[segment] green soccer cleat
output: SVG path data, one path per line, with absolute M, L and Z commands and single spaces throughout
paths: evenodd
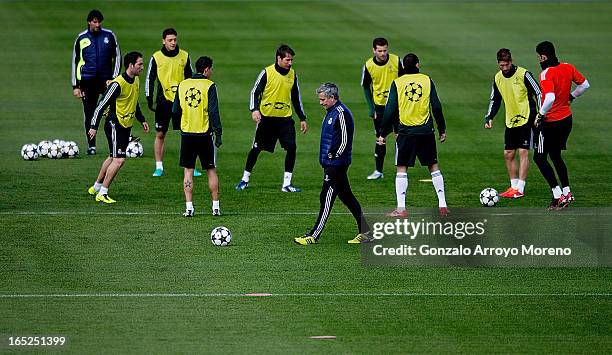
M 298 237 L 294 238 L 294 242 L 300 245 L 307 245 L 316 244 L 318 243 L 317 239 L 311 236 L 305 236 L 301 237 Z
M 117 202 L 106 194 L 102 195 L 101 194 L 97 194 L 96 199 L 96 201 L 101 202 L 107 204 L 112 204 Z
M 359 233 L 356 237 L 352 239 L 347 242 L 349 244 L 359 244 L 371 242 L 373 239 L 367 234 L 369 233 Z
M 95 190 L 93 186 L 91 186 L 88 190 L 88 194 L 92 196 L 96 196 L 98 193 L 99 192 Z

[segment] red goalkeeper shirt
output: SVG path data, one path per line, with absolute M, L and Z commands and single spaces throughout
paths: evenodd
M 566 63 L 560 63 L 559 65 L 545 69 L 540 75 L 540 85 L 542 92 L 542 104 L 547 93 L 555 93 L 555 99 L 551 108 L 546 114 L 545 122 L 562 120 L 572 114 L 569 105 L 569 98 L 571 91 L 572 82 L 578 85 L 583 84 L 586 79 L 572 64 Z

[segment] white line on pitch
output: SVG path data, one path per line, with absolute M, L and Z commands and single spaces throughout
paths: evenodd
M 258 294 L 232 293 L 73 293 L 75 294 L 67 293 L 63 294 L 0 294 L 0 299 L 9 299 L 41 298 L 45 299 L 54 298 L 180 298 L 249 297 L 265 295 L 267 297 L 284 297 L 288 298 L 293 297 L 611 297 L 612 293 L 284 293 Z

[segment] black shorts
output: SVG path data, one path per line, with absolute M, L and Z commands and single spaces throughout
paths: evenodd
M 160 132 L 167 133 L 170 126 L 170 121 L 172 118 L 172 108 L 173 102 L 166 100 L 158 101 L 155 107 L 155 131 Z M 176 126 L 174 129 L 178 129 Z
M 383 106 L 375 105 L 375 112 L 377 117 L 378 118 L 373 120 L 374 122 L 375 134 L 377 138 L 381 135 L 383 117 L 384 117 L 385 106 Z M 399 125 L 399 121 L 394 121 L 393 124 L 393 130 L 396 134 L 398 131 Z
M 126 158 L 126 150 L 128 145 L 131 132 L 131 128 L 126 128 L 122 126 L 117 122 L 107 119 L 105 123 L 104 130 L 108 141 L 109 149 L 109 156 L 113 158 Z
M 181 137 L 180 162 L 180 166 L 186 168 L 191 169 L 195 168 L 196 159 L 199 157 L 202 169 L 206 170 L 215 168 L 216 164 L 216 148 L 213 143 L 212 134 L 198 135 L 189 135 L 183 134 Z
M 506 128 L 505 133 L 505 150 L 530 149 L 532 142 L 533 137 L 532 132 L 532 126 L 530 123 L 526 123 L 525 125 L 517 127 L 511 128 Z
M 171 118 L 172 114 L 172 109 L 173 103 L 166 100 L 162 100 L 157 102 L 155 110 L 155 127 L 157 132 L 163 132 L 164 134 L 168 131 Z
M 572 129 L 572 117 L 571 115 L 561 120 L 550 122 L 544 122 L 541 128 L 535 132 L 536 139 L 534 139 L 534 148 L 537 153 L 544 153 L 554 151 L 566 150 L 567 141 Z
M 398 135 L 396 142 L 396 157 L 395 166 L 402 166 L 413 167 L 417 156 L 422 166 L 430 166 L 437 163 L 437 151 L 434 133 L 426 135 Z
M 278 139 L 282 148 L 286 150 L 295 149 L 296 143 L 295 121 L 290 117 L 283 118 L 267 117 L 263 117 L 257 125 L 253 146 L 255 148 L 270 152 L 274 152 L 275 146 Z

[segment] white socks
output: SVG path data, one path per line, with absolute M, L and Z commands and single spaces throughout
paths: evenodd
M 555 199 L 559 199 L 561 197 L 562 193 L 561 187 L 557 186 L 552 189 L 553 196 Z
M 246 171 L 244 171 L 242 179 L 242 181 L 249 182 L 250 177 L 251 173 Z
M 94 190 L 97 192 L 99 192 L 102 186 L 102 183 L 99 183 L 96 181 L 93 186 Z
M 194 210 L 193 203 L 191 202 L 186 202 L 186 210 Z
M 396 190 L 397 208 L 400 209 L 405 209 L 406 192 L 408 187 L 408 177 L 407 173 L 397 173 L 395 183 Z
M 107 195 L 108 193 L 108 188 L 103 186 L 101 186 L 98 192 L 99 195 Z
M 512 179 L 510 180 L 511 184 L 511 187 L 514 189 L 518 189 L 518 187 L 519 179 Z
M 285 172 L 284 175 L 283 183 L 282 187 L 285 187 L 291 185 L 292 175 L 292 173 L 290 172 Z
M 220 208 L 219 200 L 213 200 L 212 203 L 212 209 L 214 213 L 214 210 L 219 210 Z
M 437 171 L 431 172 L 432 182 L 433 185 L 435 189 L 438 199 L 439 203 L 439 207 L 447 207 L 446 201 L 445 199 L 444 182 L 443 177 L 440 171 L 436 170 Z
M 571 191 L 570 192 L 570 187 L 568 186 L 564 187 L 563 187 L 562 191 L 563 195 L 568 195 Z
M 520 193 L 524 193 L 524 190 L 526 182 L 523 180 L 517 179 L 517 187 L 515 189 L 519 191 Z
M 156 161 L 156 169 L 164 170 L 162 169 L 164 169 L 163 166 L 163 162 L 161 161 Z

